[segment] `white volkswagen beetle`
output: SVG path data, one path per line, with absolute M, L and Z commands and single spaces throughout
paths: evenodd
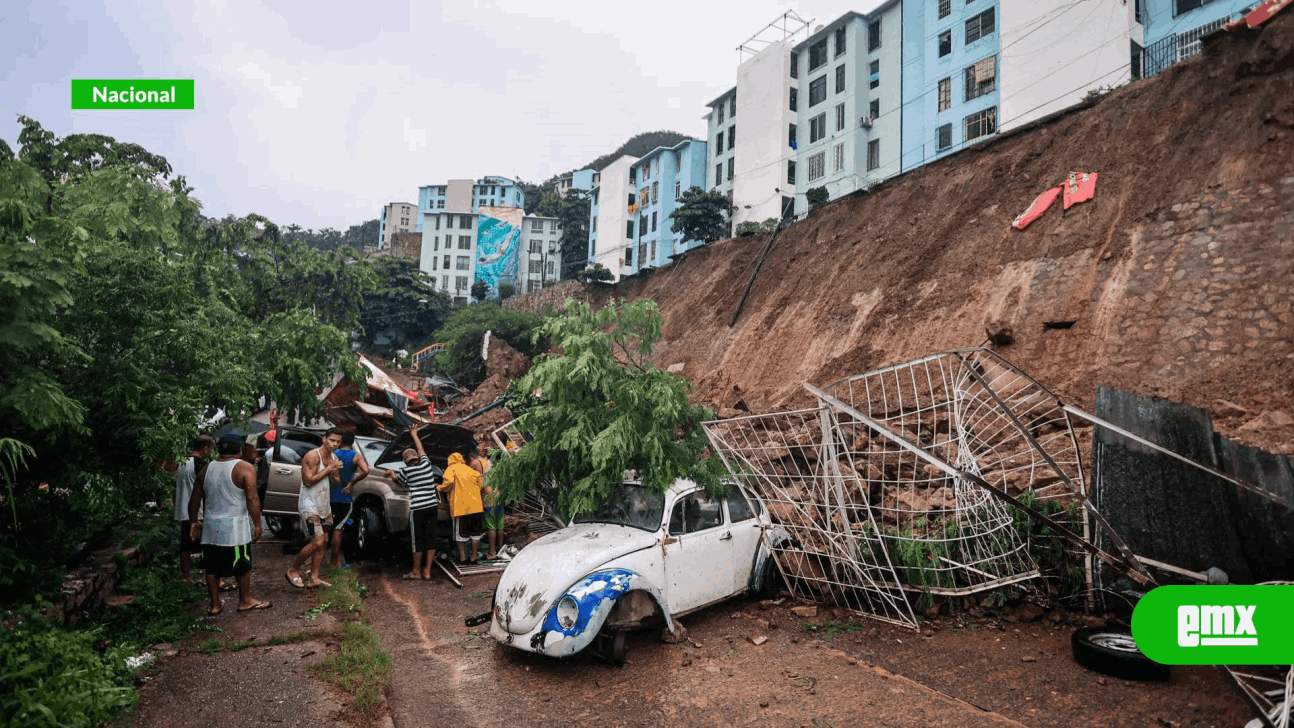
M 597 511 L 574 517 L 572 524 L 526 546 L 509 564 L 496 588 L 490 633 L 501 644 L 556 657 L 569 656 L 585 648 L 601 634 L 612 662 L 623 662 L 626 631 L 659 623 L 672 632 L 675 618 L 748 590 L 761 591 L 773 582 L 774 565 L 760 535 L 769 523 L 766 513 L 746 499 L 733 484 L 725 498 L 712 499 L 692 481 L 678 480 L 663 495 L 650 493 L 638 482 L 625 482 Z

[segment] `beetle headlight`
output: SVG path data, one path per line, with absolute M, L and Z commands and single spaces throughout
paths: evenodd
M 576 600 L 568 594 L 563 596 L 558 602 L 556 608 L 556 615 L 559 625 L 564 629 L 571 629 L 575 624 L 579 615 L 579 606 Z

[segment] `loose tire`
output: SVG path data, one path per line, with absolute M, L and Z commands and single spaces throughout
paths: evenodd
M 1131 634 L 1119 628 L 1107 628 L 1085 627 L 1074 632 L 1071 641 L 1075 660 L 1086 668 L 1112 676 L 1126 679 L 1147 680 L 1168 680 L 1170 673 L 1169 667 L 1155 662 L 1146 657 L 1138 650 Z

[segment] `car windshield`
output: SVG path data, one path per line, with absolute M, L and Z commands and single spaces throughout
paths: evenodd
M 577 515 L 571 520 L 576 523 L 606 523 L 623 525 L 650 531 L 657 531 L 661 526 L 665 503 L 664 494 L 652 494 L 639 484 L 622 484 L 619 488 L 611 493 L 601 506 L 590 512 Z

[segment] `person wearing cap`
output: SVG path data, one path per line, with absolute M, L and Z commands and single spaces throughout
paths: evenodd
M 188 506 L 188 514 L 191 525 L 190 539 L 201 539 L 204 566 L 210 602 L 208 614 L 215 617 L 222 611 L 222 604 L 219 597 L 221 576 L 235 577 L 239 596 L 237 612 L 270 608 L 272 603 L 253 598 L 250 587 L 250 573 L 252 566 L 249 548 L 262 534 L 260 504 L 256 486 L 255 468 L 240 459 L 243 439 L 231 433 L 221 436 L 216 442 L 217 460 L 196 475 Z M 197 522 L 200 511 L 204 515 L 203 522 Z
M 409 493 L 410 511 L 409 523 L 413 554 L 411 571 L 403 576 L 405 580 L 429 580 L 435 557 L 435 543 L 437 535 L 437 519 L 440 501 L 435 480 L 435 470 L 425 452 L 418 433 L 419 428 L 416 423 L 409 426 L 414 446 L 403 451 L 402 459 L 406 467 L 400 471 L 386 470 L 387 478 L 394 480 Z
M 339 484 L 343 463 L 334 454 L 342 444 L 343 431 L 334 427 L 326 432 L 320 447 L 310 451 L 302 458 L 300 470 L 301 484 L 298 499 L 298 508 L 302 530 L 308 540 L 307 546 L 299 552 L 285 573 L 287 581 L 296 588 L 327 586 L 332 585 L 320 578 L 326 550 L 326 545 L 334 526 L 333 522 L 330 497 L 330 486 Z M 311 564 L 309 581 L 303 580 L 300 569 L 307 564 Z
M 209 435 L 204 434 L 198 436 L 193 440 L 190 454 L 174 473 L 176 481 L 174 519 L 180 522 L 180 561 L 183 579 L 187 585 L 194 585 L 191 573 L 191 555 L 201 551 L 201 542 L 191 537 L 193 524 L 197 522 L 200 533 L 202 513 L 200 508 L 195 521 L 189 519 L 189 504 L 196 477 L 206 465 L 209 458 L 215 449 L 215 440 Z

